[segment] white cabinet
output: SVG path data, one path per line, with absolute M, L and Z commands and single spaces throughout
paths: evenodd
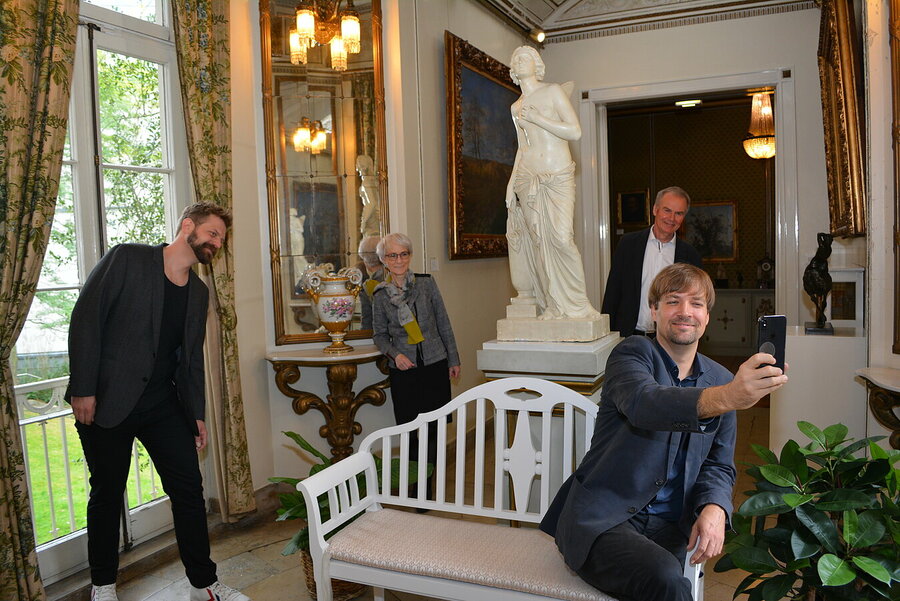
M 716 300 L 710 315 L 710 321 L 700 345 L 701 352 L 708 355 L 721 355 L 748 356 L 756 351 L 757 318 L 762 315 L 773 314 L 775 310 L 774 303 L 774 289 L 723 289 L 716 291 Z

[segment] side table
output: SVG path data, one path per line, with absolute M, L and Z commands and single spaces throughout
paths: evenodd
M 357 377 L 357 368 L 359 364 L 375 361 L 382 374 L 388 375 L 388 361 L 374 345 L 356 345 L 353 351 L 343 354 L 326 354 L 320 349 L 269 353 L 266 358 L 273 366 L 277 388 L 292 400 L 292 408 L 299 416 L 314 408 L 323 414 L 326 423 L 319 428 L 319 434 L 328 441 L 334 461 L 338 461 L 352 454 L 354 437 L 362 432 L 362 425 L 355 421 L 356 411 L 366 403 L 376 406 L 382 406 L 386 400 L 385 389 L 390 386 L 389 378 L 370 385 L 354 396 L 353 385 Z M 324 400 L 312 393 L 295 389 L 291 386 L 300 380 L 300 367 L 325 367 L 329 393 Z
M 889 441 L 892 448 L 900 450 L 900 419 L 895 411 L 900 405 L 900 370 L 889 368 L 863 368 L 855 372 L 865 380 L 868 391 L 868 402 L 871 413 L 880 424 L 892 432 Z

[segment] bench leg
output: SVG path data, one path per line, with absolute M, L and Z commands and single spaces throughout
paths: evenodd
M 373 601 L 385 601 L 385 589 L 378 587 L 373 587 Z
M 331 578 L 316 577 L 316 587 L 317 601 L 333 601 L 333 593 L 331 585 Z

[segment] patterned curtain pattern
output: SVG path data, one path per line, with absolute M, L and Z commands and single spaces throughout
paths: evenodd
M 354 114 L 358 154 L 364 154 L 375 160 L 375 133 L 376 129 L 375 114 L 374 72 L 364 72 L 350 75 L 354 105 Z
M 0 574 L 0 598 L 33 601 L 46 599 L 38 567 L 26 476 L 10 363 L 12 349 L 25 322 L 33 299 L 50 233 L 58 189 L 66 130 L 77 26 L 78 0 L 4 0 L 0 5 Z
M 187 131 L 188 147 L 197 199 L 214 202 L 225 208 L 232 208 L 232 179 L 229 32 L 228 0 L 187 0 L 172 3 L 176 47 Z M 241 390 L 234 295 L 234 260 L 229 240 L 210 269 L 203 269 L 201 274 L 211 290 L 210 308 L 213 319 L 208 320 L 206 354 L 208 404 L 210 408 L 207 419 L 218 476 L 217 483 L 220 510 L 225 521 L 234 521 L 242 514 L 255 510 Z

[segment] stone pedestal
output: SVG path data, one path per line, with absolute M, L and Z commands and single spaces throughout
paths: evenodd
M 554 319 L 542 320 L 538 318 L 538 310 L 532 299 L 524 300 L 515 297 L 507 307 L 506 318 L 497 321 L 497 339 L 501 341 L 567 342 L 588 342 L 597 340 L 609 334 L 609 317 L 605 314 L 589 319 Z
M 477 367 L 489 378 L 493 379 L 512 376 L 528 376 L 554 381 L 579 392 L 597 402 L 607 359 L 611 351 L 621 339 L 617 332 L 608 334 L 590 342 L 517 342 L 493 340 L 484 343 L 482 349 L 477 352 Z

